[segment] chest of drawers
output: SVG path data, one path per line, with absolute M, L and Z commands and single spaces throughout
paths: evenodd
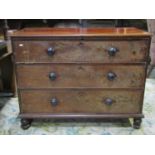
M 20 109 L 21 125 L 24 130 L 31 126 L 31 120 L 37 118 L 133 118 L 133 128 L 139 128 L 143 117 L 142 109 L 145 84 L 146 73 L 150 42 L 150 33 L 134 28 L 114 28 L 92 29 L 52 28 L 30 28 L 14 32 L 11 36 L 13 51 L 14 55 L 16 75 L 17 79 L 18 93 Z

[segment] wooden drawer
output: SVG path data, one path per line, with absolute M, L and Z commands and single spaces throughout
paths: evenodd
M 15 41 L 14 43 L 14 47 L 16 62 L 90 62 L 113 63 L 130 62 L 128 63 L 136 62 L 145 61 L 148 50 L 149 40 L 129 40 L 107 41 L 58 41 L 34 41 L 30 40 L 28 41 Z M 111 56 L 110 56 L 108 51 L 110 47 L 114 47 L 118 50 L 115 55 Z M 48 49 L 52 51 L 52 53 L 54 49 L 54 54 L 49 56 L 47 53 Z M 110 52 L 111 54 L 115 51 L 111 52 L 113 51 Z
M 137 88 L 142 87 L 144 86 L 145 72 L 145 66 L 143 65 L 112 65 L 93 64 L 95 65 L 89 64 L 43 64 L 23 65 L 19 64 L 21 65 L 17 65 L 17 72 L 18 84 L 19 88 L 61 88 L 86 87 L 119 88 Z
M 40 90 L 32 91 L 34 90 L 25 91 L 27 90 L 20 91 L 21 101 L 21 112 L 24 113 L 62 113 L 60 114 L 67 113 L 104 113 L 111 114 L 111 113 L 115 114 L 140 113 L 142 102 L 143 95 L 143 91 L 139 90 L 116 90 L 118 91 L 112 90 L 93 89 L 89 90 L 85 89 L 86 90 L 75 90 L 71 89 L 73 90 Z

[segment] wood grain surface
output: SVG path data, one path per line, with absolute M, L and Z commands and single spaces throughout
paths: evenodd
M 120 63 L 127 62 L 125 63 L 143 62 L 146 60 L 149 46 L 149 40 L 139 40 L 129 41 L 125 40 L 115 41 L 61 41 L 63 40 L 55 41 L 46 41 L 48 40 L 40 41 L 33 41 L 29 40 L 31 41 L 15 41 L 14 44 L 15 52 L 14 54 L 17 62 L 52 62 L 88 62 L 95 63 L 93 62 L 104 63 Z M 118 51 L 114 56 L 110 56 L 108 52 L 108 48 L 113 47 L 118 49 Z M 50 56 L 47 53 L 48 48 L 50 48 L 50 47 L 54 49 L 55 53 L 54 55 Z
M 30 37 L 28 36 L 34 37 L 49 36 L 47 37 L 54 36 L 52 37 L 61 36 L 89 36 L 87 37 L 96 36 L 106 36 L 110 37 L 131 36 L 141 36 L 141 37 L 145 36 L 149 36 L 152 35 L 148 32 L 132 27 L 127 27 L 125 28 L 27 28 L 17 31 L 13 32 L 15 33 L 9 34 L 13 37 L 17 37 L 15 36 L 22 37 Z
M 19 65 L 17 66 L 18 78 L 18 87 L 21 88 L 71 88 L 76 87 L 78 88 L 83 87 L 87 87 L 87 88 L 91 87 L 112 88 L 135 88 L 144 87 L 145 70 L 145 66 L 143 65 L 104 65 L 98 64 L 94 65 L 90 64 L 76 64 L 72 65 L 68 64 L 47 64 L 43 65 L 39 64 L 40 65 L 37 64 L 33 65 Z M 108 73 L 111 73 L 110 72 L 114 73 L 116 76 L 114 80 L 109 80 L 108 77 Z M 52 72 L 56 73 L 56 78 L 55 80 L 51 80 L 48 75 Z
M 140 107 L 142 103 L 141 104 L 142 91 L 136 90 L 129 91 L 121 90 L 113 91 L 115 90 L 61 90 L 50 90 L 46 91 L 40 90 L 34 91 L 30 90 L 28 91 L 24 90 L 26 91 L 20 91 L 22 104 L 22 113 L 102 113 L 121 113 L 125 114 L 130 113 L 140 113 Z M 53 97 L 57 98 L 58 102 L 59 102 L 57 106 L 52 106 L 50 102 Z M 105 100 L 110 97 L 113 101 L 112 105 L 109 105 L 105 104 Z

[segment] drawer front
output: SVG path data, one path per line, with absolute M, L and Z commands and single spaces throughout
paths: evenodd
M 16 62 L 92 62 L 111 63 L 130 62 L 128 63 L 134 62 L 146 61 L 146 56 L 148 52 L 149 42 L 148 40 L 141 40 L 135 41 L 136 40 L 126 41 L 121 40 L 123 41 L 15 41 L 14 44 Z
M 85 64 L 51 64 L 39 65 L 33 64 L 35 65 L 17 65 L 18 84 L 19 88 L 61 88 L 86 87 L 119 88 L 137 88 L 142 87 L 144 86 L 145 70 L 145 66 L 141 65 L 107 65 L 95 64 L 97 65 Z
M 110 90 L 105 90 L 95 89 L 97 90 L 91 89 L 93 90 L 50 90 L 46 91 L 40 90 L 35 91 L 31 90 L 27 91 L 20 91 L 22 105 L 21 106 L 21 112 L 24 113 L 97 113 L 105 113 L 110 114 L 114 113 L 115 114 L 140 113 L 142 101 L 143 92 L 138 90 L 126 91 L 128 90 L 116 90 L 118 91 Z

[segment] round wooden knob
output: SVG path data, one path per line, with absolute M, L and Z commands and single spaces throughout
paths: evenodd
M 118 76 L 114 73 L 113 72 L 109 72 L 107 75 L 108 80 L 112 81 L 113 80 Z
M 115 56 L 115 55 L 118 51 L 118 49 L 114 47 L 110 47 L 109 46 L 108 51 L 109 56 Z
M 53 47 L 49 47 L 47 50 L 47 54 L 50 56 L 53 56 L 55 53 L 55 51 Z
M 57 98 L 53 97 L 50 102 L 52 106 L 57 106 L 59 102 Z
M 55 80 L 57 78 L 57 74 L 55 72 L 51 72 L 50 74 L 49 72 L 49 77 L 51 80 Z
M 106 98 L 108 99 L 105 99 L 104 103 L 107 105 L 112 105 L 113 104 L 113 100 L 110 98 Z

